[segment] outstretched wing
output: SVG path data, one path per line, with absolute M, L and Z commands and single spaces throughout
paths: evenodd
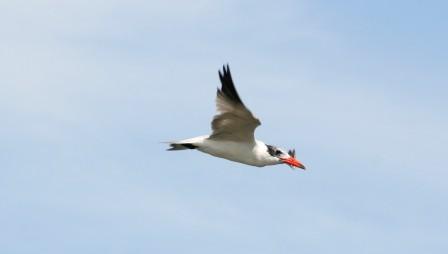
M 254 132 L 257 126 L 261 125 L 260 121 L 256 118 L 253 115 L 245 106 L 239 96 L 235 88 L 228 65 L 223 67 L 223 72 L 219 71 L 219 75 L 221 83 L 221 89 L 218 88 L 216 100 L 217 114 L 215 115 L 211 124 L 213 132 L 209 138 L 217 140 L 230 140 L 240 142 L 254 142 Z

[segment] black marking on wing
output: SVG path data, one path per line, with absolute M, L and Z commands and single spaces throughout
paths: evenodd
M 223 96 L 232 101 L 235 103 L 244 105 L 241 99 L 238 94 L 233 82 L 228 63 L 225 67 L 225 64 L 223 67 L 223 71 L 218 71 L 221 83 L 222 85 L 220 90 L 219 87 L 217 91 L 218 95 L 219 95 Z

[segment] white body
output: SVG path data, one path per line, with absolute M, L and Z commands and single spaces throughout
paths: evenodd
M 273 157 L 268 154 L 266 145 L 262 141 L 256 140 L 253 142 L 243 142 L 209 139 L 209 135 L 205 135 L 185 140 L 179 141 L 177 143 L 189 143 L 195 145 L 199 151 L 218 157 L 241 163 L 254 166 L 261 167 L 269 165 L 274 165 L 283 163 L 277 158 Z

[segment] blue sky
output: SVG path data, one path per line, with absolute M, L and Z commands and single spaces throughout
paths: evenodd
M 0 132 L 0 253 L 436 253 L 447 253 L 446 233 L 448 222 L 446 152 L 448 121 L 447 115 L 448 21 L 446 14 L 447 4 L 441 1 L 151 1 L 90 0 L 86 1 L 0 1 L 0 8 L 0 116 L 2 121 Z M 244 101 L 263 122 L 255 134 L 267 143 L 287 148 L 296 148 L 298 157 L 310 170 L 293 172 L 286 166 L 256 168 L 207 156 L 194 151 L 167 153 L 161 141 L 186 138 L 209 133 L 209 121 L 214 113 L 214 97 L 218 81 L 217 71 L 223 63 L 230 63 L 235 82 Z

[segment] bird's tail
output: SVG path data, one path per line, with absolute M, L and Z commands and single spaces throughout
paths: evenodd
M 208 136 L 199 136 L 201 137 L 196 137 L 194 138 L 177 141 L 170 142 L 166 142 L 169 144 L 170 148 L 167 149 L 167 151 L 186 150 L 187 149 L 197 149 Z
M 169 151 L 184 150 L 189 149 L 195 149 L 198 147 L 193 144 L 189 143 L 170 143 L 170 148 L 167 149 L 167 151 Z

